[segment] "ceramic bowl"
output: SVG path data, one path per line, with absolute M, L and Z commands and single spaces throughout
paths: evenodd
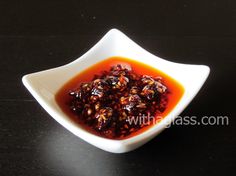
M 138 45 L 117 29 L 112 29 L 94 46 L 82 56 L 74 61 L 63 66 L 25 75 L 22 79 L 24 85 L 39 103 L 54 119 L 68 130 L 85 141 L 103 150 L 115 153 L 121 153 L 133 150 L 141 146 L 156 136 L 170 124 L 186 107 L 196 95 L 202 86 L 209 74 L 210 70 L 208 66 L 202 65 L 194 65 L 175 63 L 163 59 L 150 53 Z M 80 72 L 96 63 L 113 56 L 119 56 L 129 58 L 152 66 L 165 73 L 180 83 L 184 88 L 184 94 L 178 103 L 166 117 L 159 123 L 140 134 L 127 139 L 117 140 L 109 139 L 97 136 L 85 130 L 78 124 L 71 120 L 59 107 L 55 100 L 55 95 L 63 85 Z

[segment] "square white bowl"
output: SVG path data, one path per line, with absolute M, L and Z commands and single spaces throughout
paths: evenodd
M 115 153 L 124 153 L 136 149 L 153 138 L 163 130 L 182 112 L 195 96 L 202 86 L 209 74 L 210 70 L 208 66 L 200 65 L 179 64 L 162 59 L 150 53 L 142 48 L 117 29 L 112 29 L 94 46 L 92 48 L 79 58 L 72 62 L 63 66 L 26 75 L 22 79 L 23 83 L 25 86 L 44 109 L 58 122 L 67 129 L 77 136 L 91 144 L 103 150 Z M 71 120 L 61 109 L 55 100 L 55 95 L 62 86 L 80 72 L 96 63 L 113 56 L 119 56 L 129 58 L 149 65 L 160 70 L 176 80 L 185 88 L 184 93 L 177 105 L 174 108 L 162 121 L 140 134 L 127 139 L 119 140 L 108 139 L 92 134 L 84 129 L 78 124 Z

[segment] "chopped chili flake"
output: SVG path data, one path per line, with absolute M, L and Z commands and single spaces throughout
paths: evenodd
M 141 75 L 134 72 L 131 68 L 127 68 L 120 64 L 110 67 L 110 71 L 104 71 L 99 75 L 95 75 L 93 80 L 89 82 L 81 83 L 78 88 L 70 91 L 71 100 L 69 104 L 72 111 L 86 124 L 95 130 L 100 134 L 108 138 L 118 138 L 127 136 L 148 124 L 130 123 L 129 119 L 141 116 L 150 117 L 162 112 L 166 109 L 168 100 L 167 96 L 168 90 L 166 86 L 165 86 L 161 77 L 154 77 L 147 75 Z

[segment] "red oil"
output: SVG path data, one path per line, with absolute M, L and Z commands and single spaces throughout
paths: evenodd
M 55 97 L 56 101 L 63 111 L 73 120 L 80 124 L 83 128 L 92 133 L 101 136 L 95 130 L 90 127 L 86 125 L 79 119 L 77 115 L 72 112 L 69 107 L 68 104 L 71 98 L 68 93 L 72 90 L 78 87 L 82 82 L 86 82 L 91 81 L 96 74 L 100 74 L 104 70 L 108 71 L 113 66 L 119 64 L 124 64 L 130 66 L 135 73 L 142 75 L 149 75 L 155 77 L 159 76 L 162 77 L 164 83 L 170 93 L 168 95 L 168 103 L 167 107 L 163 113 L 158 115 L 158 118 L 162 117 L 163 118 L 169 114 L 179 101 L 184 93 L 184 89 L 182 85 L 172 78 L 166 74 L 150 66 L 134 60 L 126 58 L 120 57 L 112 57 L 93 65 L 85 70 L 79 73 L 65 84 L 57 93 Z M 131 137 L 139 134 L 150 128 L 156 124 L 151 124 L 144 127 L 135 132 L 131 133 L 131 134 L 122 138 L 117 139 L 122 139 Z M 156 119 L 159 121 L 161 119 Z

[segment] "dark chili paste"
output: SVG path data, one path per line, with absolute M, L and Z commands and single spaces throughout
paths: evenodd
M 125 58 L 113 57 L 93 66 L 80 74 L 61 89 L 56 96 L 57 101 L 64 111 L 75 119 L 87 129 L 94 133 L 107 138 L 118 139 L 126 138 L 149 126 L 153 125 L 155 122 L 166 115 L 165 110 L 170 111 L 169 106 L 173 108 L 174 104 L 179 100 L 183 93 L 182 87 L 176 81 L 167 78 L 164 74 L 157 71 L 151 74 L 147 74 L 145 70 L 148 66 Z M 170 80 L 175 82 L 177 86 L 176 90 L 173 90 L 173 86 L 169 83 Z M 81 79 L 82 75 L 87 75 L 87 79 Z M 143 66 L 143 72 L 141 68 L 137 69 L 137 65 Z M 101 68 L 97 70 L 99 64 L 101 64 Z

